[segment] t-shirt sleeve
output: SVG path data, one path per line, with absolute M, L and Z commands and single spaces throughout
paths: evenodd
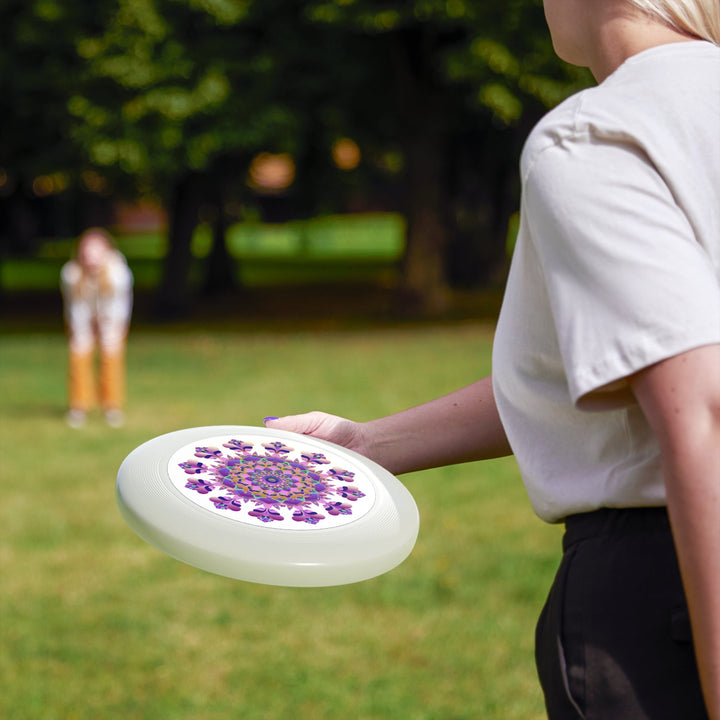
M 572 400 L 581 406 L 592 407 L 598 401 L 623 404 L 629 397 L 626 378 L 640 369 L 693 348 L 720 342 L 720 286 L 717 271 L 665 181 L 640 149 L 626 142 L 602 143 L 586 138 L 552 146 L 541 152 L 526 174 L 524 189 L 529 228 L 543 271 Z

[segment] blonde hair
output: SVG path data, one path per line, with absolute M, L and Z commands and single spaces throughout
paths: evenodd
M 680 32 L 720 45 L 720 0 L 627 0 L 634 6 L 652 17 L 656 18 L 669 25 Z
M 84 297 L 89 299 L 98 289 L 101 295 L 107 294 L 112 291 L 112 285 L 109 264 L 107 260 L 101 268 L 97 276 L 97 287 L 81 260 L 84 247 L 88 242 L 100 242 L 108 252 L 107 259 L 118 253 L 113 237 L 104 229 L 99 227 L 93 227 L 84 231 L 78 240 L 76 254 L 76 260 L 81 273 L 79 280 L 73 291 L 73 295 L 78 298 Z
M 83 244 L 88 241 L 89 238 L 94 237 L 101 240 L 109 249 L 116 249 L 115 243 L 112 236 L 108 231 L 101 227 L 90 227 L 81 234 L 78 240 L 78 251 Z

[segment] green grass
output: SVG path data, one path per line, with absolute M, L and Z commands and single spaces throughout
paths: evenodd
M 237 277 L 243 287 L 250 288 L 273 286 L 298 285 L 356 283 L 391 284 L 397 280 L 398 270 L 395 263 L 371 258 L 349 259 L 334 257 L 313 257 L 299 256 L 294 258 L 272 257 L 249 257 L 236 263 Z M 10 258 L 0 262 L 0 288 L 8 292 L 39 291 L 58 289 L 60 284 L 60 273 L 64 261 L 58 258 Z M 148 258 L 135 258 L 128 262 L 134 276 L 135 289 L 150 290 L 157 288 L 162 278 L 162 264 L 160 260 Z M 204 265 L 201 258 L 195 258 L 191 267 L 190 280 L 193 286 L 199 286 L 204 276 Z
M 452 467 L 404 477 L 421 510 L 421 530 L 415 550 L 399 568 L 379 578 L 355 585 L 321 589 L 286 589 L 249 584 L 210 575 L 170 559 L 136 537 L 119 517 L 114 498 L 115 473 L 125 455 L 141 442 L 173 429 L 210 424 L 260 424 L 262 417 L 319 408 L 364 419 L 405 407 L 470 381 L 489 370 L 490 329 L 468 324 L 460 327 L 293 334 L 175 334 L 136 330 L 130 338 L 128 425 L 110 431 L 95 416 L 84 430 L 74 431 L 63 424 L 65 345 L 61 335 L 22 335 L 0 338 L 0 489 L 0 716 L 20 720 L 225 720 L 232 717 L 256 720 L 336 720 L 539 720 L 544 717 L 532 659 L 533 626 L 559 556 L 559 533 L 533 517 L 512 459 Z

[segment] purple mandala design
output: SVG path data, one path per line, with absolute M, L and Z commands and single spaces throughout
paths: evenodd
M 366 496 L 354 483 L 354 473 L 331 465 L 331 461 L 319 453 L 297 452 L 280 442 L 262 443 L 263 450 L 259 450 L 251 443 L 231 438 L 220 447 L 194 447 L 194 458 L 177 464 L 189 477 L 184 487 L 208 498 L 216 510 L 230 513 L 242 513 L 263 523 L 292 526 L 292 522 L 316 525 L 339 516 L 352 516 L 355 502 Z

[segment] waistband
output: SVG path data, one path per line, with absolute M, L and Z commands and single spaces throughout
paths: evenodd
M 604 508 L 591 512 L 572 515 L 565 519 L 565 532 L 563 538 L 563 549 L 566 550 L 574 544 L 583 540 L 601 535 L 641 532 L 671 531 L 667 507 L 627 508 L 618 509 Z

